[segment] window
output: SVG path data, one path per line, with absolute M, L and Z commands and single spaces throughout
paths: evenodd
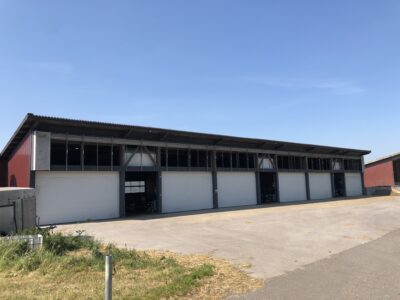
M 198 160 L 199 164 L 198 167 L 200 167 L 205 168 L 210 166 L 211 165 L 209 161 L 211 158 L 211 154 L 210 156 L 208 151 L 200 150 L 198 150 Z
M 111 146 L 107 145 L 98 145 L 98 166 L 104 166 L 111 167 Z
M 246 154 L 247 153 L 239 153 L 238 158 L 239 163 L 238 164 L 239 168 L 248 168 L 248 158 Z
M 126 194 L 130 194 L 145 193 L 145 181 L 126 181 L 125 184 L 125 192 Z
M 330 159 L 328 158 L 308 158 L 308 169 L 311 170 L 330 170 Z
M 344 159 L 344 168 L 345 170 L 354 171 L 361 171 L 361 160 L 353 159 Z
M 300 170 L 304 169 L 305 166 L 305 162 L 304 157 L 294 156 L 278 156 L 278 167 L 279 169 L 296 170 Z
M 51 168 L 54 169 L 60 169 L 65 170 L 66 164 L 66 142 L 64 141 L 58 142 L 60 141 L 51 141 L 51 151 L 50 156 Z
M 79 168 L 76 168 L 81 166 L 81 145 L 80 143 L 76 143 L 70 142 L 72 143 L 68 143 L 68 161 L 67 159 L 69 169 L 77 169 Z
M 84 166 L 87 167 L 97 167 L 97 145 L 93 144 L 85 144 L 84 147 Z
M 187 167 L 189 166 L 188 162 L 189 164 L 188 150 L 186 149 L 179 149 L 177 150 L 178 156 L 178 166 L 181 167 Z
M 178 167 L 178 150 L 176 149 L 167 149 L 167 153 L 168 157 L 167 161 L 168 167 Z
M 115 166 L 120 166 L 120 147 L 118 146 L 113 146 L 112 151 L 113 157 L 113 161 L 112 165 Z
M 224 156 L 223 152 L 216 152 L 216 167 L 218 168 L 222 168 L 226 167 L 224 165 Z

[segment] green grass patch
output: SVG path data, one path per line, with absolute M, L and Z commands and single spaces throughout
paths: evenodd
M 57 298 L 69 299 L 78 298 L 101 298 L 103 294 L 104 266 L 104 258 L 106 254 L 112 255 L 114 272 L 113 279 L 113 293 L 118 298 L 141 299 L 149 299 L 172 298 L 186 295 L 199 285 L 203 279 L 214 275 L 214 266 L 207 264 L 191 267 L 180 264 L 175 259 L 161 256 L 150 255 L 145 252 L 118 248 L 113 245 L 103 245 L 82 232 L 78 232 L 74 235 L 63 235 L 59 233 L 54 233 L 50 230 L 35 229 L 22 234 L 41 234 L 45 237 L 43 247 L 33 250 L 29 248 L 26 242 L 0 241 L 0 288 L 2 299 L 20 298 L 24 299 Z

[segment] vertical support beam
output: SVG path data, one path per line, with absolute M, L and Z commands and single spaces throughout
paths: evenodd
M 367 192 L 365 187 L 364 176 L 365 167 L 364 166 L 364 158 L 362 155 L 361 160 L 361 177 L 362 189 L 362 193 L 363 195 L 367 195 Z M 394 168 L 393 169 L 394 171 Z
M 331 186 L 332 198 L 335 198 L 335 192 L 334 175 L 334 161 L 331 157 L 330 162 L 330 168 L 331 182 Z
M 120 146 L 120 162 L 119 183 L 119 214 L 120 218 L 122 218 L 126 216 L 125 207 L 125 175 L 126 171 L 125 158 L 125 148 L 124 146 Z
M 66 154 L 65 152 L 66 157 L 66 161 L 65 170 L 68 171 L 68 151 L 69 153 L 68 149 L 69 143 L 68 139 L 68 135 L 67 133 L 66 140 Z
M 257 201 L 257 205 L 261 205 L 262 204 L 261 199 L 262 201 L 261 197 L 260 180 L 260 172 L 258 169 L 255 171 L 256 181 L 256 189 Z
M 306 170 L 305 174 L 306 186 L 306 190 L 307 200 L 311 200 L 310 189 L 309 171 L 308 166 L 308 161 L 307 157 L 303 158 L 305 159 L 305 170 Z
M 212 180 L 213 198 L 213 208 L 215 209 L 219 207 L 218 202 L 218 188 L 217 177 L 216 158 L 216 152 L 214 149 L 212 152 Z
M 84 143 L 82 140 L 81 145 L 81 154 L 80 152 L 81 156 L 81 170 L 84 171 Z
M 278 157 L 277 155 L 274 155 L 275 170 L 276 170 L 275 174 L 276 186 L 276 198 L 277 202 L 280 202 L 280 195 L 279 180 Z
M 157 187 L 156 186 L 157 191 L 157 211 L 158 213 L 162 213 L 162 180 L 161 161 L 161 148 L 159 147 L 157 147 L 157 160 L 156 158 L 157 164 L 157 170 L 158 168 L 157 177 L 157 183 L 156 181 Z
M 346 173 L 343 168 L 344 183 L 344 197 L 347 197 L 347 186 L 346 177 Z

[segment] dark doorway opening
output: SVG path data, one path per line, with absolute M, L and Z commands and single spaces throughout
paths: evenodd
M 334 173 L 334 197 L 345 197 L 345 177 L 344 173 Z
M 394 177 L 395 185 L 400 185 L 400 159 L 396 160 L 393 161 Z
M 158 211 L 157 202 L 157 172 L 126 172 L 125 177 L 125 212 L 126 216 L 134 215 L 139 214 L 154 213 Z
M 262 204 L 274 202 L 277 202 L 277 198 L 276 179 L 276 174 L 271 172 L 260 172 L 260 182 L 261 202 Z

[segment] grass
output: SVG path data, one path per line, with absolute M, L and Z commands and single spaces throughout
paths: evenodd
M 41 229 L 37 229 L 23 234 L 41 233 L 44 237 L 44 244 L 41 249 L 30 250 L 25 242 L 6 241 L 0 242 L 0 299 L 7 299 L 84 299 L 98 299 L 103 297 L 104 267 L 104 254 L 110 254 L 113 258 L 113 294 L 116 299 L 153 299 L 182 297 L 191 293 L 200 286 L 205 279 L 211 277 L 216 273 L 213 265 L 207 263 L 191 266 L 179 262 L 171 257 L 155 255 L 150 255 L 145 252 L 118 248 L 113 245 L 103 245 L 80 232 L 75 235 L 64 235 Z

